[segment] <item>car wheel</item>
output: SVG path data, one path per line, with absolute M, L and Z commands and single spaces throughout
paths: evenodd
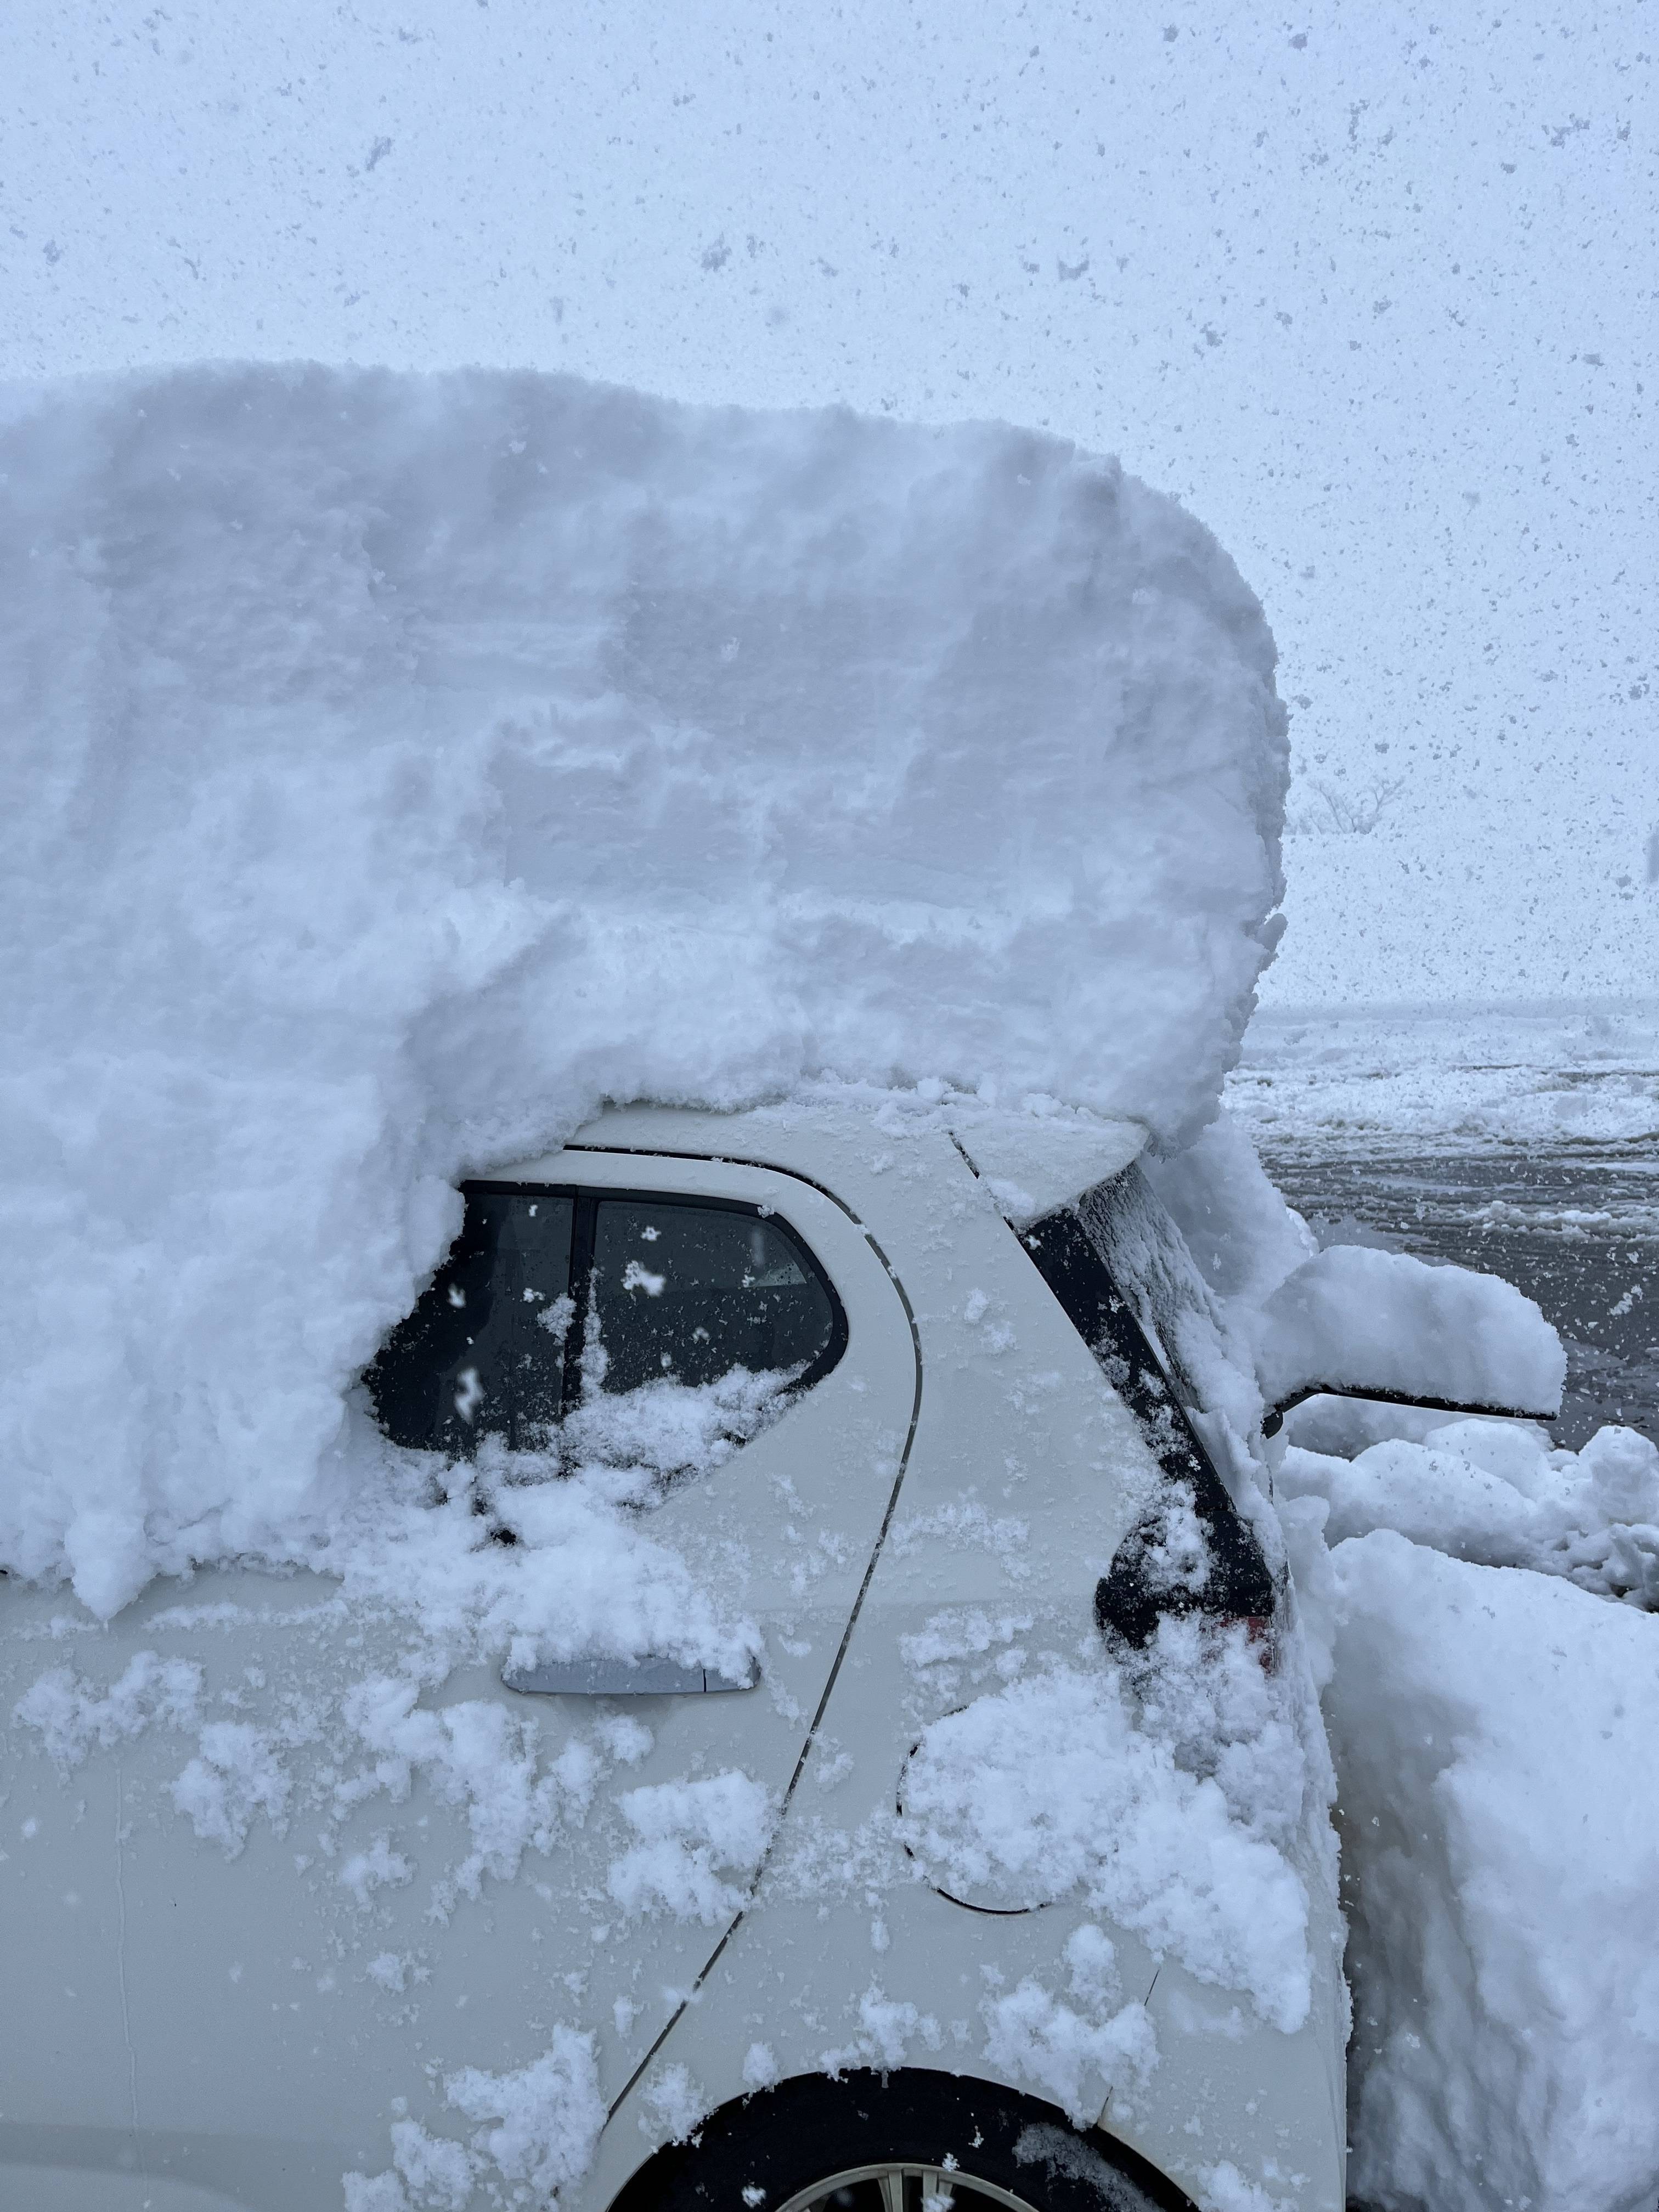
M 687 2142 L 660 2152 L 625 2188 L 611 2212 L 1192 2212 L 1183 2194 L 1111 2137 L 1077 2131 L 1052 2107 L 976 2079 L 908 2069 L 884 2076 L 871 2073 L 802 2077 L 720 2109 Z

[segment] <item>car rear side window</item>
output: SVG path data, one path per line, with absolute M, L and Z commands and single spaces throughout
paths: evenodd
M 487 1188 L 468 1189 L 462 1234 L 412 1314 L 393 1333 L 366 1376 L 381 1428 L 398 1443 L 467 1456 L 483 1435 L 498 1435 L 511 1449 L 537 1449 L 560 1415 L 564 1394 L 566 1348 L 574 1309 L 569 1284 L 574 1202 L 569 1194 Z
M 830 1295 L 802 1246 L 775 1217 L 689 1203 L 629 1197 L 599 1199 L 588 1294 L 592 1321 L 585 1347 L 592 1380 L 608 1393 L 624 1392 L 666 1377 L 693 1386 L 710 1383 L 738 1366 L 754 1374 L 789 1370 L 812 1374 L 832 1347 L 836 1317 Z
M 364 1377 L 381 1428 L 398 1444 L 470 1458 L 484 1437 L 499 1437 L 510 1450 L 553 1449 L 561 1421 L 586 1401 L 666 1382 L 699 1388 L 735 1373 L 776 1376 L 781 1389 L 809 1388 L 834 1366 L 848 1340 L 844 1314 L 821 1267 L 797 1235 L 775 1216 L 751 1205 L 653 1193 L 601 1193 L 479 1182 L 464 1185 L 466 1209 L 461 1236 L 415 1310 L 393 1332 Z

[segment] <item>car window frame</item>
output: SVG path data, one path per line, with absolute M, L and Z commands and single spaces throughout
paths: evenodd
M 571 1200 L 572 1214 L 566 1293 L 572 1307 L 562 1343 L 562 1374 L 558 1421 L 561 1425 L 584 1401 L 583 1358 L 590 1307 L 599 1206 L 603 1203 L 687 1206 L 778 1223 L 829 1301 L 830 1334 L 821 1352 L 779 1393 L 785 1404 L 808 1392 L 838 1366 L 851 1340 L 846 1310 L 830 1274 L 800 1229 L 779 1207 L 761 1201 L 638 1186 L 617 1187 L 493 1177 L 469 1177 L 457 1187 L 465 1203 L 476 1197 L 497 1196 Z M 465 1220 L 434 1273 L 434 1283 L 465 1236 Z

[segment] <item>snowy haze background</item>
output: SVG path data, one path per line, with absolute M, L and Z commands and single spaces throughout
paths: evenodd
M 1659 940 L 1659 747 L 1650 616 L 1656 596 L 1654 67 L 1659 9 L 1645 0 L 1600 9 L 1240 8 L 1006 6 L 546 6 L 535 0 L 401 0 L 65 9 L 21 0 L 0 27 L 0 374 L 20 378 L 211 356 L 559 368 L 688 398 L 779 406 L 830 401 L 926 420 L 1000 416 L 1073 436 L 1180 496 L 1216 532 L 1266 604 L 1294 718 L 1288 933 L 1267 994 L 1291 1000 L 1573 997 L 1651 990 Z

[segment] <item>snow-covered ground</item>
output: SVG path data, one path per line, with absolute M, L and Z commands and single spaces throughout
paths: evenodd
M 1626 1157 L 1634 1170 L 1647 1166 L 1659 1141 L 1659 1001 L 1634 997 L 1528 1009 L 1464 1005 L 1412 1007 L 1264 1006 L 1251 1022 L 1241 1063 L 1227 1082 L 1228 1105 L 1264 1155 L 1278 1160 L 1379 1158 L 1509 1150 Z

